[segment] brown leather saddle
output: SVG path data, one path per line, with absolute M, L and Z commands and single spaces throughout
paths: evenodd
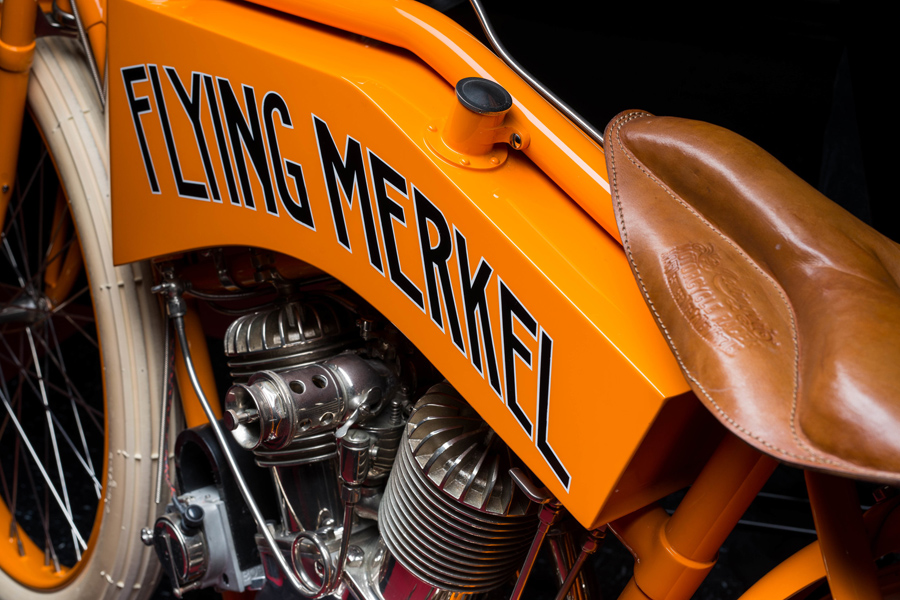
M 881 235 L 820 194 L 759 147 L 736 134 L 710 124 L 629 111 L 618 115 L 606 128 L 606 155 L 619 229 L 637 283 L 693 390 L 724 425 L 753 446 L 789 464 L 897 485 L 900 480 L 900 246 Z

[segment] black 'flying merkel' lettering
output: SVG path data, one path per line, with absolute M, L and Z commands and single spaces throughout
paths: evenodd
M 190 94 L 185 88 L 175 69 L 171 67 L 163 67 L 192 126 L 198 150 L 202 160 L 208 186 L 214 201 L 221 202 L 219 191 L 216 178 L 201 121 L 201 99 L 202 93 L 201 74 L 196 72 L 192 73 Z
M 446 310 L 452 341 L 465 355 L 465 351 L 448 262 L 453 252 L 453 243 L 448 223 L 439 208 L 413 185 L 414 203 L 426 284 L 430 316 L 442 331 L 444 330 L 441 307 L 442 300 Z M 437 243 L 433 246 L 429 234 L 429 222 L 433 225 L 437 233 Z M 436 280 L 440 279 L 440 291 Z
M 345 154 L 343 160 L 325 121 L 313 115 L 314 126 L 316 134 L 320 159 L 328 193 L 334 226 L 339 243 L 348 250 L 352 251 L 338 185 L 338 179 L 349 209 L 353 207 L 354 188 L 359 191 L 360 205 L 370 264 L 381 273 L 384 273 L 375 225 L 373 211 L 368 189 L 360 142 L 347 135 Z
M 225 126 L 229 136 L 233 157 L 238 171 L 245 207 L 255 208 L 251 184 L 243 150 L 245 148 L 264 192 L 265 202 L 267 212 L 274 215 L 278 214 L 277 206 L 269 170 L 268 158 L 265 147 L 254 89 L 249 86 L 243 85 L 244 98 L 247 114 L 246 119 L 228 79 L 217 78 L 221 103 L 223 109 Z
M 178 194 L 183 197 L 204 200 L 208 200 L 209 196 L 204 184 L 184 179 L 176 148 L 157 67 L 155 64 L 149 64 L 148 69 L 157 106 L 157 110 L 160 120 L 168 153 L 170 163 Z
M 287 105 L 281 96 L 274 92 L 269 92 L 264 96 L 262 110 L 276 184 L 282 205 L 293 220 L 315 230 L 313 218 L 302 170 L 302 166 L 298 163 L 286 159 L 282 160 L 274 124 L 274 113 L 278 113 L 282 125 L 287 128 L 292 129 L 292 123 Z M 291 196 L 287 182 L 286 175 L 290 176 L 294 181 L 297 194 L 297 201 Z

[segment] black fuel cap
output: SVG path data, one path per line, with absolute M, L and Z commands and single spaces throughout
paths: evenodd
M 512 96 L 498 83 L 480 77 L 468 77 L 460 80 L 456 86 L 456 94 L 462 105 L 473 112 L 484 115 L 494 115 L 504 113 L 512 107 Z

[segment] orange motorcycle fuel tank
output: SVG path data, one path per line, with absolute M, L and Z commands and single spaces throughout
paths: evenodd
M 439 369 L 585 527 L 604 523 L 683 484 L 686 474 L 675 448 L 685 451 L 678 434 L 700 427 L 693 439 L 711 432 L 641 296 L 615 233 L 609 233 L 609 195 L 602 152 L 508 71 L 499 71 L 485 49 L 465 53 L 476 41 L 436 12 L 417 4 L 414 17 L 440 52 L 458 55 L 460 77 L 493 74 L 514 98 L 501 133 L 518 132 L 524 152 L 501 142 L 481 157 L 441 149 L 441 136 L 458 103 L 453 84 L 413 52 L 374 39 L 251 4 L 218 0 L 115 0 L 110 3 L 109 106 L 115 261 L 123 263 L 208 247 L 237 246 L 265 248 L 305 261 L 344 282 L 390 319 Z M 566 164 L 555 164 L 554 151 L 577 167 L 568 179 Z M 588 147 L 589 158 L 570 151 Z

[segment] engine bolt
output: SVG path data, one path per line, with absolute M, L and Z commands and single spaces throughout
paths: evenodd
M 153 544 L 153 535 L 152 531 L 148 528 L 145 527 L 141 529 L 140 534 L 141 540 L 145 545 L 150 546 Z
M 223 415 L 223 425 L 227 430 L 234 431 L 241 424 L 245 424 L 244 425 L 255 422 L 259 419 L 259 415 L 256 410 L 250 409 L 240 412 L 228 409 Z
M 347 566 L 354 567 L 361 565 L 365 556 L 364 551 L 360 547 L 355 545 L 351 545 L 348 550 L 347 559 Z

